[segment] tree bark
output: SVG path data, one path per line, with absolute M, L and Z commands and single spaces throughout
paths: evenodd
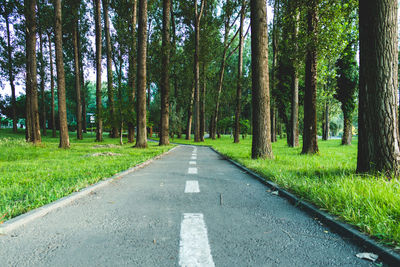
M 326 141 L 327 140 L 329 139 L 329 123 L 330 125 L 329 118 L 329 101 L 327 100 L 325 104 L 324 119 L 324 126 L 322 139 Z
M 318 10 L 318 0 L 311 0 L 310 6 L 308 8 L 307 20 L 308 24 L 307 32 L 310 39 L 307 45 L 306 59 L 305 80 L 304 110 L 304 122 L 303 141 L 302 154 L 313 154 L 318 153 L 317 134 L 317 125 L 316 104 L 317 82 L 317 46 L 318 38 L 317 40 Z
M 81 88 L 79 60 L 78 35 L 78 16 L 79 2 L 74 2 L 73 11 L 72 11 L 74 15 L 73 16 L 74 19 L 72 29 L 72 36 L 74 55 L 74 63 L 75 79 L 76 101 L 76 105 L 77 133 L 77 137 L 78 141 L 83 139 L 82 130 L 82 117 L 81 94 Z
M 83 64 L 83 60 L 81 51 L 80 32 L 79 24 L 79 20 L 78 19 L 77 30 L 78 33 L 77 38 L 78 48 L 78 52 L 80 75 L 81 102 L 82 112 L 81 118 L 82 122 L 81 122 L 83 134 L 87 132 L 87 126 L 86 113 L 87 115 L 86 108 L 86 88 L 84 78 Z
M 207 76 L 205 70 L 205 65 L 204 61 L 202 65 L 203 79 L 203 85 L 201 90 L 200 117 L 200 141 L 202 142 L 206 141 L 204 140 L 205 128 L 205 103 L 207 80 Z
M 269 89 L 268 66 L 268 52 L 267 9 L 266 0 L 250 0 L 251 10 L 251 26 L 252 30 L 251 41 L 251 49 L 252 53 L 251 57 L 252 63 L 252 116 L 253 127 L 252 150 L 252 159 L 263 158 L 272 158 L 273 156 L 271 144 L 270 127 L 270 100 Z
M 194 142 L 200 142 L 200 88 L 199 62 L 200 44 L 199 46 L 200 38 L 200 23 L 204 7 L 205 0 L 201 0 L 201 7 L 199 13 L 198 11 L 197 0 L 195 0 L 194 6 L 195 18 L 194 22 L 195 30 L 195 43 L 194 64 L 194 68 L 195 90 L 195 133 Z
M 63 58 L 62 41 L 62 29 L 61 4 L 61 0 L 54 0 L 55 18 L 55 47 L 56 57 L 57 79 L 58 105 L 59 116 L 60 132 L 60 140 L 59 147 L 65 149 L 70 147 L 67 122 L 66 97 L 65 78 Z
M 131 45 L 129 51 L 129 83 L 131 90 L 129 97 L 130 114 L 133 117 L 135 110 L 135 106 L 134 102 L 135 98 L 136 80 L 135 81 L 136 67 L 136 59 L 134 50 L 136 46 L 136 41 L 137 7 L 137 0 L 132 0 L 131 19 Z M 134 141 L 135 132 L 134 128 L 134 124 L 132 120 L 128 120 L 128 143 L 133 143 Z
M 397 100 L 398 80 L 398 25 L 397 18 L 398 3 L 394 0 L 378 0 L 376 1 L 359 1 L 359 35 L 360 39 L 359 118 L 359 131 L 357 172 L 381 172 L 389 176 L 398 175 L 400 169 L 399 158 L 400 160 L 398 121 L 398 104 Z
M 240 22 L 239 39 L 238 65 L 237 87 L 236 96 L 236 102 L 235 119 L 234 142 L 235 143 L 239 143 L 240 141 L 240 119 L 241 105 L 242 83 L 243 58 L 243 49 L 244 41 L 243 30 L 245 17 L 246 1 L 242 0 L 242 5 Z
M 96 38 L 95 36 L 96 48 L 96 142 L 103 142 L 103 135 L 102 106 L 101 77 L 102 65 L 101 67 L 102 54 L 101 49 L 102 51 L 101 26 L 101 9 L 100 0 L 94 0 L 94 4 L 95 10 L 94 14 L 95 16 L 95 32 Z
M 45 136 L 47 135 L 46 126 L 47 119 L 46 118 L 46 113 L 45 92 L 45 63 L 43 53 L 43 43 L 42 28 L 42 24 L 41 26 L 39 22 L 38 32 L 39 40 L 39 57 L 40 65 L 39 69 L 40 75 L 40 84 L 41 102 L 42 128 L 42 135 Z M 40 10 L 40 1 L 38 0 L 37 5 L 38 15 L 39 19 L 41 15 Z
M 162 65 L 164 70 L 161 74 L 161 125 L 160 138 L 159 145 L 169 145 L 169 102 L 170 86 L 169 82 L 170 56 L 170 26 L 171 0 L 163 0 L 163 22 L 162 45 Z
M 188 108 L 188 115 L 186 131 L 186 140 L 190 140 L 191 138 L 191 130 L 193 115 L 193 109 L 194 97 L 195 89 L 193 84 L 192 88 L 190 102 Z
M 141 148 L 147 147 L 146 112 L 146 68 L 147 46 L 147 0 L 139 0 L 138 39 L 138 49 L 137 80 L 137 132 L 136 147 Z
M 8 70 L 9 78 L 11 89 L 11 96 L 12 110 L 13 128 L 13 132 L 16 133 L 18 128 L 17 125 L 18 120 L 16 114 L 16 100 L 14 78 L 13 68 L 12 51 L 13 49 L 11 43 L 11 37 L 9 25 L 9 17 L 8 19 L 9 14 L 6 14 L 5 16 L 7 36 L 7 46 L 8 66 Z
M 271 142 L 276 142 L 277 140 L 277 122 L 276 117 L 277 119 L 277 109 L 275 105 L 276 105 L 273 100 L 271 107 L 271 126 Z
M 29 117 L 27 124 L 28 127 L 27 132 L 28 141 L 35 143 L 33 144 L 41 143 L 41 136 L 39 120 L 38 100 L 37 91 L 37 71 L 36 48 L 36 0 L 25 0 L 24 3 L 25 12 L 26 28 L 26 52 L 27 84 L 27 117 Z
M 118 138 L 119 136 L 118 131 L 118 127 L 116 123 L 115 114 L 114 94 L 113 91 L 113 83 L 112 60 L 112 53 L 110 33 L 110 25 L 108 13 L 108 0 L 102 0 L 103 7 L 103 11 L 105 30 L 106 43 L 107 65 L 107 77 L 108 95 L 108 99 L 109 111 L 111 126 L 111 132 L 110 136 L 113 138 Z
M 294 147 L 299 147 L 299 122 L 298 118 L 299 100 L 298 93 L 299 95 L 299 84 L 297 56 L 298 54 L 298 43 L 297 45 L 299 25 L 300 15 L 299 11 L 296 8 L 295 15 L 295 23 L 293 32 L 294 52 L 295 56 L 292 60 L 292 91 L 291 112 L 291 116 L 290 127 L 291 133 L 289 146 Z
M 344 127 L 342 139 L 342 145 L 351 145 L 352 137 L 352 118 L 351 113 L 347 112 L 344 112 Z
M 55 106 L 55 97 L 54 86 L 55 88 L 54 81 L 53 61 L 52 49 L 52 45 L 51 36 L 50 32 L 47 32 L 48 38 L 49 51 L 50 63 L 50 76 L 51 96 L 51 109 L 52 129 L 52 137 L 54 138 L 57 136 L 56 131 L 56 125 Z

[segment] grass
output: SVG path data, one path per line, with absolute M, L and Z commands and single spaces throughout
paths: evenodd
M 239 144 L 234 144 L 232 139 L 228 136 L 224 136 L 220 139 L 214 140 L 206 139 L 204 143 L 197 143 L 181 139 L 174 139 L 173 142 L 188 144 L 198 144 L 211 146 L 223 154 L 253 170 L 267 179 L 276 183 L 283 188 L 312 203 L 324 210 L 355 226 L 365 233 L 385 244 L 399 249 L 400 243 L 400 179 L 389 180 L 384 177 L 377 177 L 366 175 L 355 175 L 357 156 L 357 140 L 353 141 L 353 146 L 341 146 L 341 140 L 319 141 L 320 154 L 314 156 L 300 155 L 301 148 L 289 148 L 284 139 L 272 144 L 274 156 L 274 160 L 251 160 L 251 138 L 241 140 Z
M 58 148 L 59 138 L 44 137 L 41 145 L 35 146 L 24 141 L 24 133 L 14 134 L 8 129 L 0 129 L 0 223 L 23 213 L 51 202 L 86 187 L 145 161 L 170 149 L 173 146 L 159 147 L 157 143 L 149 142 L 149 149 L 140 149 L 132 148 L 132 144 L 125 144 L 119 147 L 119 139 L 112 139 L 105 136 L 103 143 L 94 143 L 94 134 L 85 134 L 84 140 L 76 140 L 76 133 L 70 133 L 71 148 L 66 150 Z M 93 153 L 112 152 L 121 155 L 115 156 L 89 156 Z M 96 145 L 114 145 L 116 146 L 95 148 Z

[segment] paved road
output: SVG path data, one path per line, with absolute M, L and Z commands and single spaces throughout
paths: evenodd
M 220 157 L 209 148 L 182 146 L 146 167 L 128 175 L 63 208 L 57 210 L 20 228 L 5 236 L 0 236 L 0 266 L 206 266 L 370 266 L 369 262 L 356 258 L 355 254 L 363 251 L 327 229 L 317 221 L 291 205 L 284 199 L 266 192 L 267 188 Z

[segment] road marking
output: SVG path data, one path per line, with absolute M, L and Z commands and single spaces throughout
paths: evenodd
M 191 167 L 188 169 L 188 173 L 191 174 L 197 174 L 198 172 L 197 167 Z
M 189 164 L 192 165 L 196 165 L 196 161 L 189 161 Z
M 203 218 L 203 214 L 199 213 L 184 213 L 181 225 L 180 240 L 179 263 L 180 266 L 207 266 L 214 267 L 215 265 L 212 257 L 207 235 L 207 231 L 205 223 Z
M 196 180 L 189 180 L 187 181 L 186 182 L 185 189 L 184 193 L 198 193 L 200 192 L 199 185 L 198 181 Z
M 192 156 L 197 156 L 197 154 L 196 153 L 192 153 Z
M 197 156 L 193 156 L 192 155 L 191 160 L 196 160 L 197 158 Z

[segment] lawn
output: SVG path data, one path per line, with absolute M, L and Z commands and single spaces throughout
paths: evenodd
M 71 148 L 66 150 L 58 148 L 59 138 L 44 137 L 41 145 L 35 146 L 25 142 L 23 131 L 16 135 L 11 133 L 10 129 L 0 129 L 0 222 L 4 221 L 33 209 L 51 202 L 86 187 L 145 161 L 169 150 L 173 146 L 159 147 L 157 143 L 149 142 L 149 148 L 145 149 L 132 148 L 132 144 L 119 145 L 119 139 L 112 139 L 104 134 L 104 142 L 98 143 L 94 142 L 95 134 L 86 133 L 83 140 L 76 140 L 76 133 L 70 133 Z M 112 156 L 93 156 L 94 153 L 112 152 L 118 155 Z M 100 145 L 104 147 L 95 147 Z
M 314 156 L 300 155 L 301 148 L 289 148 L 283 139 L 273 144 L 274 160 L 251 160 L 251 138 L 242 139 L 239 144 L 234 144 L 233 139 L 228 136 L 224 136 L 220 139 L 214 140 L 206 139 L 204 143 L 200 143 L 174 138 L 173 142 L 189 144 L 198 144 L 211 146 L 223 154 L 260 174 L 267 179 L 272 181 L 303 199 L 312 203 L 324 210 L 357 227 L 361 230 L 385 244 L 399 249 L 400 243 L 400 179 L 389 180 L 384 177 L 379 177 L 355 174 L 357 155 L 357 140 L 353 141 L 353 146 L 341 146 L 341 140 L 319 141 L 320 154 Z

